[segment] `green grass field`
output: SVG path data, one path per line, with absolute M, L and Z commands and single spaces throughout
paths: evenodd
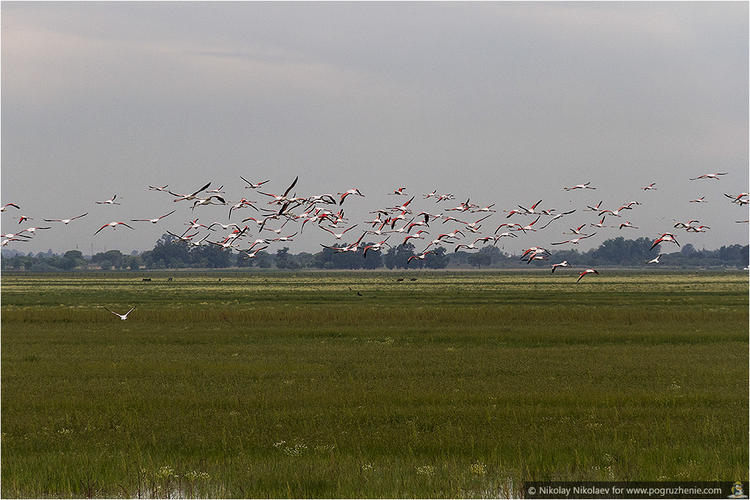
M 748 477 L 748 279 L 746 274 L 648 274 L 604 273 L 575 283 L 576 273 L 403 273 L 214 274 L 4 275 L 2 279 L 2 497 L 160 496 L 241 497 L 478 497 L 519 495 L 523 480 L 736 480 Z M 132 304 L 138 307 L 125 322 L 100 307 L 125 312 Z

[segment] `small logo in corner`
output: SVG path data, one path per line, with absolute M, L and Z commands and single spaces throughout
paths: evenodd
M 738 481 L 733 484 L 733 485 L 731 489 L 732 494 L 727 497 L 730 498 L 748 498 L 748 496 L 744 494 L 743 482 Z

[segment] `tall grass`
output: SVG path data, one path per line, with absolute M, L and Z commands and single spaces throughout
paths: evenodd
M 537 274 L 530 283 L 506 274 L 416 274 L 417 282 L 398 282 L 390 274 L 338 274 L 333 275 L 181 276 L 176 281 L 143 283 L 129 276 L 2 278 L 2 496 L 41 496 L 362 497 L 455 497 L 514 496 L 526 479 L 729 480 L 747 476 L 748 292 L 746 276 L 700 275 L 659 280 L 623 275 L 580 285 Z M 102 305 L 118 310 L 138 306 L 126 322 L 107 312 Z

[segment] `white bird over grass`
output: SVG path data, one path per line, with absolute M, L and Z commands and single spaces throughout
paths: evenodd
M 104 309 L 105 309 L 119 317 L 123 321 L 128 319 L 128 315 L 136 308 L 134 307 L 133 306 L 130 310 L 123 314 L 120 314 L 107 308 L 108 307 L 104 307 Z

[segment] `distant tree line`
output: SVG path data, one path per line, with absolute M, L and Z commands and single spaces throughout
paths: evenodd
M 652 241 L 647 238 L 627 240 L 622 237 L 605 240 L 599 247 L 583 252 L 575 250 L 558 250 L 546 261 L 537 261 L 527 264 L 516 256 L 510 255 L 491 245 L 486 246 L 475 252 L 450 252 L 442 247 L 437 247 L 423 259 L 409 259 L 415 255 L 415 248 L 410 242 L 384 251 L 369 250 L 365 256 L 363 248 L 370 243 L 363 244 L 356 252 L 339 252 L 329 247 L 317 253 L 302 252 L 293 255 L 286 246 L 273 253 L 260 251 L 255 258 L 215 245 L 193 245 L 165 233 L 156 243 L 153 249 L 141 253 L 123 254 L 117 249 L 86 256 L 76 249 L 60 255 L 50 252 L 24 255 L 3 250 L 2 270 L 51 271 L 62 271 L 94 269 L 114 270 L 198 268 L 211 269 L 238 268 L 285 269 L 396 269 L 487 268 L 548 267 L 551 263 L 566 260 L 573 266 L 608 266 L 641 267 L 658 253 L 659 247 L 651 249 Z M 679 251 L 663 255 L 659 265 L 673 267 L 730 267 L 743 268 L 748 266 L 748 245 L 728 245 L 715 250 L 696 250 L 692 244 L 684 244 Z

